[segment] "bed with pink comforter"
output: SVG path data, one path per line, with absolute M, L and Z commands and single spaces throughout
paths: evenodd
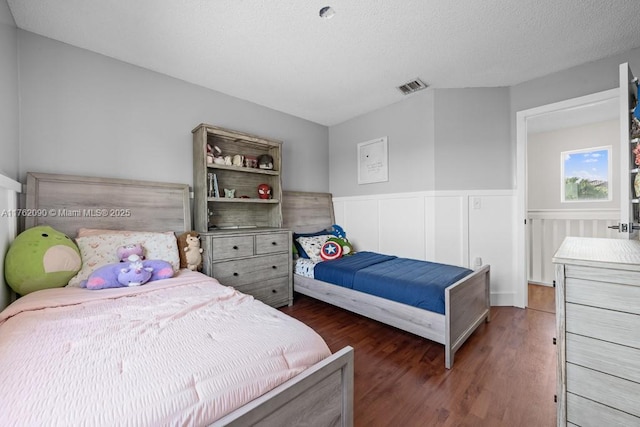
M 149 283 L 141 287 L 109 289 L 94 291 L 77 288 L 52 289 L 35 292 L 19 299 L 0 313 L 0 425 L 206 425 L 261 395 L 330 355 L 330 351 L 321 337 L 306 325 L 254 299 L 197 272 L 182 270 L 173 278 Z

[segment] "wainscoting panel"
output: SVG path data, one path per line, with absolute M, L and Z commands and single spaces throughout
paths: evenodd
M 465 266 L 469 266 L 467 238 L 467 198 L 460 195 L 435 195 L 426 197 L 429 208 L 427 219 L 428 226 L 427 241 L 427 251 L 425 255 L 425 259 L 449 264 Z
M 425 249 L 425 206 L 424 197 L 410 196 L 412 197 L 399 197 L 379 200 L 379 222 L 380 226 L 379 253 L 391 254 L 408 258 L 424 259 Z
M 529 260 L 528 279 L 530 283 L 552 286 L 555 274 L 552 257 L 565 238 L 569 236 L 578 237 L 621 238 L 617 230 L 607 228 L 617 224 L 620 218 L 618 209 L 589 210 L 572 209 L 570 210 L 529 210 L 527 223 Z
M 457 265 L 473 268 L 476 259 L 481 259 L 484 264 L 491 264 L 491 281 L 492 303 L 496 305 L 514 305 L 516 267 L 514 261 L 515 229 L 514 225 L 515 193 L 507 190 L 423 192 L 334 198 L 334 209 L 337 224 L 343 226 L 356 250 L 367 250 L 413 258 Z
M 491 264 L 491 299 L 493 305 L 515 305 L 514 300 L 518 281 L 515 279 L 517 270 L 516 259 L 516 200 L 513 194 L 496 194 L 475 195 L 471 196 L 469 202 L 469 255 L 470 264 L 474 265 L 476 258 L 481 258 L 483 264 Z

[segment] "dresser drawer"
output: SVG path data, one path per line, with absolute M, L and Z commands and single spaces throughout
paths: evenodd
M 610 407 L 630 414 L 639 417 L 640 415 L 640 384 L 593 370 L 569 363 L 567 363 L 566 378 L 567 392 L 601 403 Z
M 633 314 L 570 303 L 567 303 L 565 307 L 566 315 L 566 332 L 578 334 L 635 348 L 640 350 L 640 316 Z
M 214 260 L 220 260 L 251 256 L 254 254 L 254 243 L 253 236 L 231 236 L 229 237 L 218 237 L 212 238 L 212 251 L 211 258 Z
M 275 306 L 288 304 L 289 300 L 289 276 L 267 280 L 264 280 L 249 284 L 237 286 L 235 289 L 243 293 L 251 295 L 269 305 Z
M 569 302 L 631 313 L 640 315 L 640 286 L 639 279 L 636 275 L 636 285 L 621 284 L 604 281 L 587 280 L 576 278 L 566 278 L 566 301 Z
M 640 383 L 640 350 L 629 347 L 570 333 L 566 333 L 566 360 L 571 363 L 630 380 L 635 382 Z
M 569 422 L 579 426 L 586 427 L 619 426 L 636 426 L 640 425 L 640 418 L 634 416 L 607 406 L 568 392 L 567 397 L 567 419 Z
M 212 276 L 224 285 L 236 287 L 242 285 L 266 280 L 278 277 L 289 276 L 288 268 L 289 254 L 284 252 L 283 254 L 269 255 L 244 259 L 213 263 L 212 268 Z
M 255 253 L 259 255 L 264 254 L 274 253 L 288 251 L 289 247 L 289 240 L 290 238 L 289 233 L 278 232 L 280 233 L 256 234 L 256 242 Z

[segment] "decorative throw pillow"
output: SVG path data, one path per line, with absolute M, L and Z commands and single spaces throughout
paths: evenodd
M 333 235 L 319 235 L 321 236 L 303 237 L 299 237 L 297 240 L 308 256 L 308 258 L 312 260 L 317 262 L 321 261 L 320 251 L 323 245 L 329 238 L 334 237 Z
M 297 251 L 299 256 L 303 258 L 310 258 L 300 243 L 299 244 L 298 238 L 303 237 L 311 237 L 331 234 L 331 232 L 325 229 L 326 230 L 321 230 L 317 232 L 307 233 L 293 233 L 293 240 L 294 246 Z
M 146 259 L 168 261 L 175 271 L 179 270 L 180 263 L 176 235 L 172 232 L 142 232 L 130 231 L 106 230 L 104 234 L 96 234 L 92 233 L 76 238 L 76 242 L 82 258 L 82 268 L 75 277 L 70 280 L 68 286 L 79 287 L 81 282 L 89 277 L 94 270 L 104 265 L 119 262 L 117 251 L 119 247 L 131 244 L 140 244 L 144 249 L 144 255 Z
M 69 237 L 49 226 L 37 226 L 25 230 L 16 237 L 6 254 L 4 262 L 4 272 L 7 283 L 18 295 L 24 295 L 38 290 L 65 286 L 69 281 L 81 268 L 81 257 L 77 246 Z

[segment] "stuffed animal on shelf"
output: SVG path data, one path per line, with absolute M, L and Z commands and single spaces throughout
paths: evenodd
M 270 186 L 267 184 L 263 183 L 258 185 L 258 197 L 261 199 L 271 199 L 272 197 L 272 190 Z
M 178 245 L 180 260 L 180 268 L 187 268 L 193 271 L 201 271 L 202 267 L 202 256 L 203 250 L 200 246 L 199 234 L 194 231 L 189 231 L 178 236 Z
M 81 282 L 80 286 L 92 290 L 112 288 L 140 286 L 149 282 L 173 277 L 173 268 L 170 263 L 160 260 L 143 260 L 137 255 L 134 254 L 129 256 L 128 260 L 129 264 L 115 263 L 105 265 L 93 271 L 85 281 Z
M 82 262 L 78 247 L 68 236 L 48 226 L 37 226 L 27 229 L 18 235 L 11 244 L 4 259 L 4 271 L 7 284 L 19 295 L 24 295 L 38 290 L 65 286 L 71 278 L 75 276 L 81 268 Z
M 268 154 L 263 154 L 258 157 L 258 167 L 259 169 L 272 170 L 274 166 L 274 162 L 272 156 Z

